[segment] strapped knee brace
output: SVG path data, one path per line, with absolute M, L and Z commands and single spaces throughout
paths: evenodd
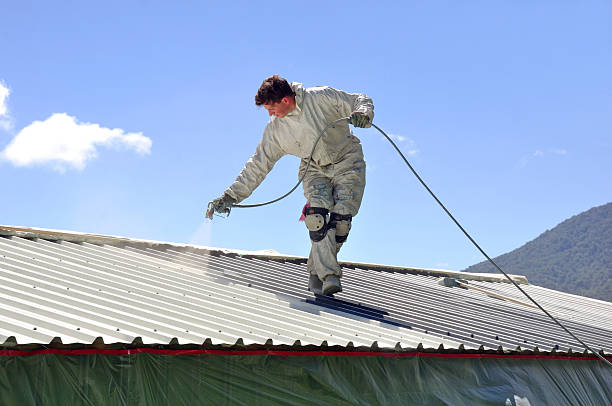
M 305 218 L 305 223 L 309 231 L 310 237 L 312 241 L 317 242 L 322 240 L 325 236 L 329 228 L 329 224 L 327 220 L 327 216 L 330 210 L 324 208 L 316 207 L 309 207 L 304 210 Z
M 351 228 L 352 215 L 343 215 L 336 213 L 331 212 L 330 217 L 329 228 L 336 228 L 336 243 L 343 243 L 346 241 Z

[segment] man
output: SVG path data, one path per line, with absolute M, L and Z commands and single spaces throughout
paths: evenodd
M 227 212 L 232 205 L 246 199 L 258 186 L 280 158 L 288 153 L 302 158 L 298 176 L 301 177 L 306 169 L 314 143 L 321 132 L 328 124 L 343 117 L 350 117 L 350 122 L 357 127 L 370 127 L 373 119 L 373 101 L 364 94 L 353 94 L 327 87 L 303 88 L 300 83 L 289 83 L 281 77 L 275 75 L 264 80 L 255 97 L 256 106 L 263 105 L 272 117 L 264 130 L 263 137 L 254 154 L 245 165 L 234 183 L 225 191 L 223 196 L 213 201 L 213 207 L 218 212 Z M 311 162 L 303 181 L 304 194 L 308 202 L 304 210 L 305 220 L 312 244 L 307 266 L 310 275 L 309 290 L 317 294 L 331 295 L 341 291 L 341 269 L 337 261 L 337 253 L 347 238 L 352 220 L 359 210 L 365 185 L 365 165 L 360 141 L 351 131 L 346 121 L 340 121 L 327 129 L 314 151 Z

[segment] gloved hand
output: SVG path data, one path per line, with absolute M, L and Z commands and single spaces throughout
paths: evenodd
M 212 209 L 218 213 L 225 213 L 229 215 L 232 205 L 237 201 L 229 195 L 225 194 L 224 195 L 212 201 L 209 205 L 209 209 L 207 212 L 207 217 L 212 219 Z
M 369 128 L 371 125 L 369 117 L 364 113 L 362 112 L 356 111 L 351 114 L 350 121 L 353 126 L 361 128 Z

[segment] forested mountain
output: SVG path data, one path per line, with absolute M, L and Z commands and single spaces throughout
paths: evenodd
M 532 284 L 566 292 L 604 300 L 612 302 L 612 202 L 591 209 L 568 219 L 517 249 L 493 259 L 507 273 L 525 275 Z M 466 272 L 497 272 L 490 262 L 486 261 L 467 267 Z

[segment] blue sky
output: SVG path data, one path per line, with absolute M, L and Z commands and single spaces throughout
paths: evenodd
M 300 189 L 281 202 L 260 209 L 235 209 L 228 219 L 203 220 L 207 202 L 219 196 L 234 179 L 259 142 L 268 117 L 265 109 L 254 106 L 254 94 L 264 78 L 275 73 L 306 86 L 327 85 L 372 96 L 375 106 L 375 123 L 392 135 L 425 181 L 490 255 L 495 256 L 518 247 L 569 217 L 612 200 L 612 4 L 608 1 L 512 1 L 304 2 L 295 3 L 221 2 L 1 2 L 0 33 L 0 224 L 60 229 L 251 250 L 266 249 L 306 256 L 310 245 L 304 224 L 297 221 L 304 199 Z M 339 259 L 408 266 L 462 269 L 483 259 L 412 175 L 390 145 L 373 129 L 357 129 L 368 165 L 365 198 Z M 289 155 L 281 160 L 246 204 L 278 197 L 296 183 L 298 159 Z

